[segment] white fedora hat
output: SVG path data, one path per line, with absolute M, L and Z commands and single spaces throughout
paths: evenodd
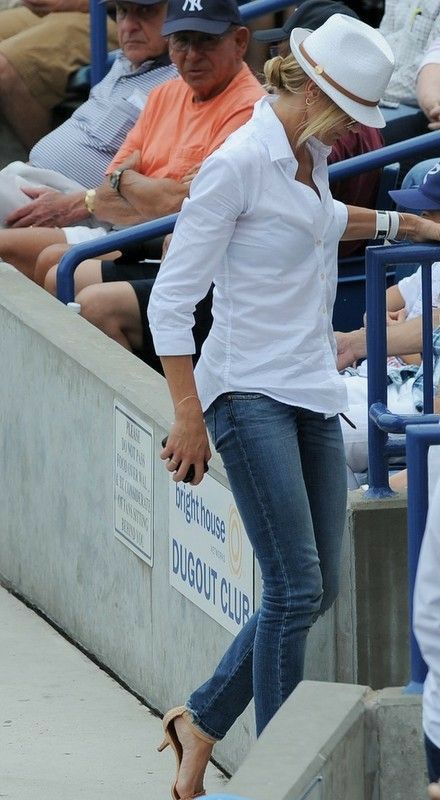
M 290 39 L 290 47 L 295 58 L 304 71 L 321 89 L 339 107 L 355 120 L 368 126 L 382 128 L 386 123 L 377 105 L 387 86 L 394 68 L 394 58 L 391 48 L 380 32 L 361 21 L 346 15 L 335 13 L 324 24 L 312 32 L 299 28 L 293 29 Z

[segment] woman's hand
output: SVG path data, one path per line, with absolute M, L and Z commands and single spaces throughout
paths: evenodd
M 193 485 L 198 485 L 204 477 L 204 465 L 212 457 L 202 410 L 198 397 L 189 397 L 181 406 L 176 406 L 175 420 L 170 431 L 167 442 L 160 456 L 162 460 L 168 460 L 166 467 L 168 471 L 174 473 L 173 480 L 177 482 L 183 480 L 192 464 L 194 466 L 195 474 L 193 480 L 189 481 Z
M 416 217 L 414 234 L 413 234 L 408 237 L 414 241 L 431 241 L 433 242 L 440 241 L 440 223 L 435 222 L 427 217 L 421 216 Z

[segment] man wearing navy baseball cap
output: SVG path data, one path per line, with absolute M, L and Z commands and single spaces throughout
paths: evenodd
M 266 93 L 243 60 L 249 37 L 248 28 L 242 26 L 236 0 L 169 0 L 167 15 L 161 33 L 168 37 L 170 57 L 180 73 L 179 77 L 164 84 L 150 93 L 147 105 L 109 168 L 108 180 L 94 191 L 89 210 L 91 215 L 119 225 L 139 222 L 178 211 L 189 192 L 190 182 L 201 162 L 223 143 L 230 134 L 250 119 L 256 101 Z M 76 269 L 76 295 L 82 315 L 151 365 L 161 367 L 154 350 L 146 310 L 157 268 L 144 262 L 146 258 L 157 258 L 161 252 L 152 252 L 157 245 L 155 241 L 125 253 L 117 261 L 85 262 Z M 198 352 L 210 326 L 210 295 L 201 304 L 203 311 L 196 311 L 196 346 Z M 50 291 L 55 291 L 56 271 L 54 267 L 48 274 L 45 285 Z
M 390 191 L 389 193 L 393 200 L 400 206 L 411 210 L 423 212 L 440 212 L 440 160 L 427 172 L 421 184 L 417 187 Z M 428 215 L 434 219 L 433 213 Z
M 196 31 L 216 35 L 222 35 L 233 25 L 241 25 L 242 23 L 238 7 L 235 0 L 181 0 L 181 2 L 169 4 L 168 14 L 162 30 L 164 36 L 184 31 Z

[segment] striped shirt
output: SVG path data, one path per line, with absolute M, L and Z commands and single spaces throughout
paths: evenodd
M 385 99 L 410 105 L 417 106 L 416 89 L 416 78 L 418 69 L 425 50 L 440 36 L 440 0 L 386 0 L 384 14 L 379 29 L 392 49 L 395 57 L 395 68 L 384 95 Z
M 92 89 L 88 100 L 78 108 L 70 118 L 39 141 L 30 152 L 29 163 L 36 167 L 54 170 L 86 187 L 93 187 L 101 184 L 108 166 L 138 118 L 146 97 L 153 88 L 170 79 L 177 77 L 178 73 L 174 65 L 164 63 L 164 58 L 146 62 L 134 70 L 129 60 L 121 52 L 104 79 Z

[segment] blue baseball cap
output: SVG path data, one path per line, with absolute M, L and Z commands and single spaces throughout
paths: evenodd
M 398 205 L 411 210 L 423 211 L 424 210 L 440 210 L 440 161 L 427 172 L 420 186 L 408 189 L 395 190 L 389 191 L 389 194 Z
M 242 25 L 242 21 L 236 0 L 169 0 L 166 19 L 162 29 L 162 35 L 167 36 L 174 33 L 184 31 L 194 31 L 212 34 L 224 34 L 232 24 Z

